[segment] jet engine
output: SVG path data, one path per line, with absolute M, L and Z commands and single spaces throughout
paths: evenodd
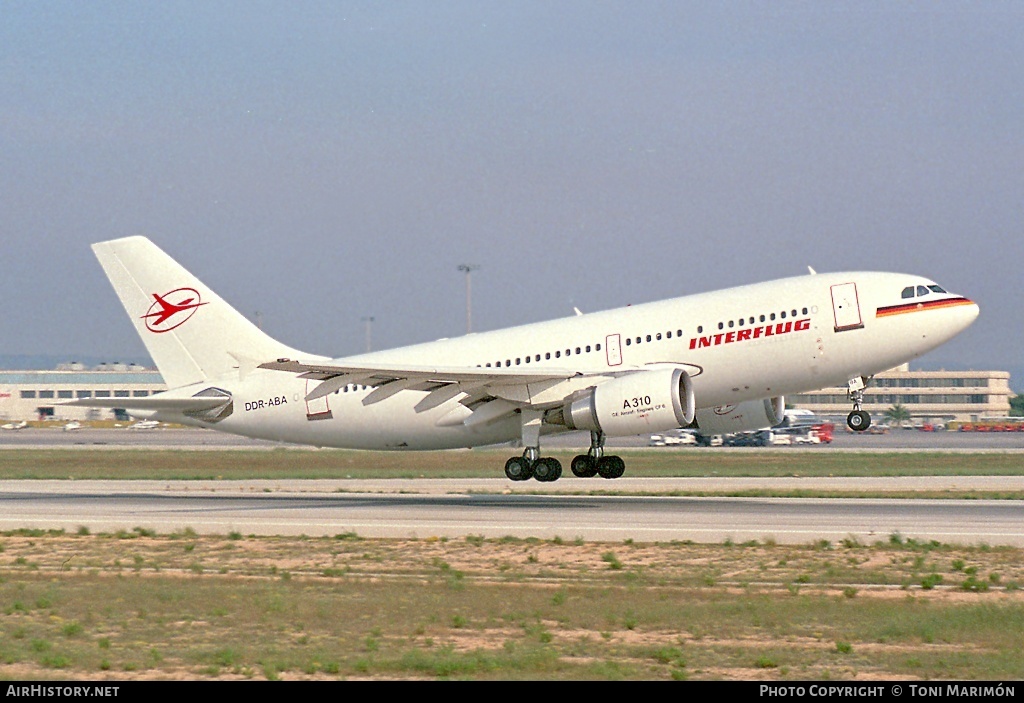
M 712 408 L 703 408 L 696 411 L 694 424 L 701 433 L 707 435 L 732 433 L 770 428 L 780 423 L 784 419 L 785 403 L 783 396 L 744 402 L 734 405 L 729 405 Z
M 608 436 L 616 437 L 663 431 L 685 426 L 693 422 L 695 410 L 694 392 L 689 374 L 681 368 L 670 367 L 634 372 L 618 377 L 573 395 L 564 406 L 550 413 L 546 420 L 551 423 L 564 425 L 575 430 L 601 431 Z

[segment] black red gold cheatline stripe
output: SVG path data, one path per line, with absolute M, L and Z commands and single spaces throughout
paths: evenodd
M 934 300 L 926 302 L 917 302 L 877 308 L 876 311 L 876 318 L 928 310 L 941 309 L 965 305 L 974 305 L 973 301 L 962 297 L 954 298 Z

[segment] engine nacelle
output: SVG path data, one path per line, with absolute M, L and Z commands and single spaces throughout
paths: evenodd
M 600 384 L 577 395 L 561 409 L 560 421 L 571 429 L 603 432 L 607 436 L 618 437 L 669 430 L 686 426 L 693 421 L 695 410 L 694 392 L 689 374 L 683 369 L 671 367 L 633 372 Z
M 729 405 L 697 410 L 695 424 L 702 434 L 709 435 L 750 431 L 770 428 L 783 421 L 785 409 L 784 397 L 779 397 L 743 402 L 736 405 Z

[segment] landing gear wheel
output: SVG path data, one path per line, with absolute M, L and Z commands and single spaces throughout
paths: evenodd
M 867 429 L 871 423 L 870 415 L 865 411 L 859 410 L 855 410 L 848 415 L 847 419 L 847 423 L 850 429 L 856 432 L 861 432 Z
M 582 478 L 589 478 L 597 475 L 597 468 L 596 464 L 589 455 L 576 455 L 573 459 L 570 466 L 572 473 L 576 476 Z
M 597 472 L 602 478 L 609 479 L 613 479 L 621 477 L 624 473 L 625 469 L 625 465 L 623 460 L 618 456 L 610 455 L 602 458 L 597 465 Z
M 514 456 L 507 461 L 505 467 L 506 476 L 511 480 L 516 481 L 522 481 L 527 480 L 533 476 L 532 464 L 524 457 L 518 456 Z
M 550 482 L 558 480 L 562 473 L 562 467 L 559 461 L 553 458 L 547 457 L 538 459 L 533 466 L 533 476 L 537 481 L 544 482 Z

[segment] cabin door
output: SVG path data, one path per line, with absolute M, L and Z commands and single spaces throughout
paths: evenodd
M 606 350 L 607 362 L 609 366 L 617 366 L 622 364 L 621 347 L 621 340 L 619 334 L 615 334 L 606 336 Z
M 835 324 L 834 328 L 836 332 L 863 328 L 863 323 L 860 311 L 856 283 L 837 284 L 831 287 Z
M 313 420 L 332 419 L 332 414 L 328 402 L 328 396 L 326 396 L 310 401 L 306 401 L 307 416 L 307 420 Z M 310 392 L 320 383 L 311 379 L 306 379 L 306 394 Z

